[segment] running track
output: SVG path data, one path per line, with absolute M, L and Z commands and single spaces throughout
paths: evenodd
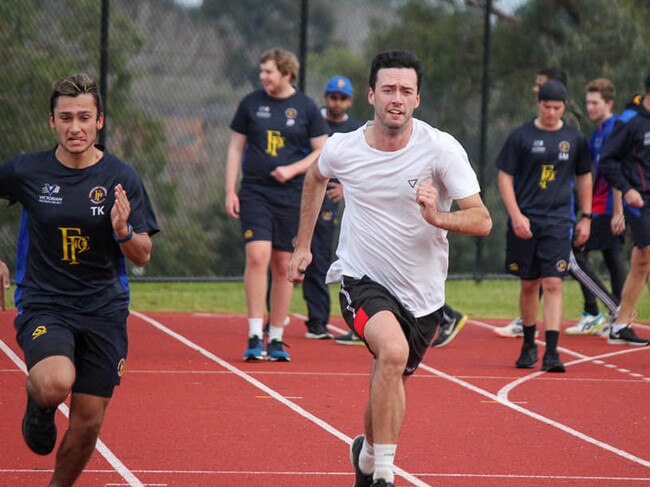
M 77 486 L 350 486 L 353 482 L 347 445 L 361 431 L 369 371 L 369 353 L 362 347 L 337 345 L 332 341 L 314 341 L 303 338 L 304 326 L 300 317 L 293 317 L 285 339 L 291 346 L 292 363 L 244 363 L 241 358 L 245 343 L 246 320 L 240 315 L 133 313 L 129 319 L 130 353 L 122 386 L 116 391 L 95 453 Z M 396 486 L 623 486 L 650 485 L 650 348 L 610 346 L 600 337 L 561 337 L 561 356 L 568 368 L 566 375 L 514 369 L 520 341 L 496 337 L 491 328 L 503 322 L 472 319 L 450 346 L 429 351 L 420 369 L 408 383 L 407 414 L 396 458 Z M 55 456 L 40 457 L 31 453 L 21 440 L 20 425 L 25 403 L 23 361 L 13 335 L 13 312 L 0 312 L 0 486 L 44 486 L 51 475 Z M 66 425 L 66 406 L 56 413 L 60 436 Z M 650 326 L 639 324 L 639 335 L 650 335 Z M 340 318 L 331 329 L 343 332 Z

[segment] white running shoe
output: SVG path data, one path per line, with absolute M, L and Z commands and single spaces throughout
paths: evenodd
M 579 321 L 574 325 L 566 328 L 565 333 L 568 335 L 595 335 L 600 336 L 607 335 L 609 331 L 609 326 L 603 314 L 600 311 L 597 315 L 593 315 L 583 312 Z
M 520 338 L 524 336 L 523 329 L 523 321 L 519 316 L 506 326 L 494 328 L 493 330 L 498 336 L 508 338 Z M 540 331 L 536 330 L 535 336 L 538 337 Z

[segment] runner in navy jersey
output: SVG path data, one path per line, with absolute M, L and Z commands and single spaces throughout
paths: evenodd
M 241 219 L 246 258 L 244 275 L 248 320 L 248 341 L 243 360 L 252 361 L 267 358 L 273 361 L 289 361 L 290 357 L 284 348 L 283 333 L 294 285 L 287 280 L 287 267 L 298 225 L 300 202 L 304 174 L 312 162 L 316 160 L 327 137 L 328 129 L 315 103 L 293 87 L 299 65 L 295 55 L 281 49 L 274 49 L 264 53 L 260 60 L 260 79 L 264 88 L 247 95 L 240 103 L 231 124 L 232 133 L 227 157 L 225 182 L 226 210 L 230 217 Z M 269 265 L 272 277 L 269 312 L 269 340 L 265 349 L 263 334 L 263 325 Z M 242 167 L 242 179 L 238 194 L 236 189 L 240 166 Z
M 18 243 L 15 300 L 18 312 L 15 322 L 18 342 L 23 350 L 29 372 L 27 382 L 27 406 L 22 425 L 24 440 L 35 453 L 46 455 L 54 449 L 57 434 L 54 419 L 57 406 L 72 392 L 68 429 L 58 449 L 56 464 L 50 485 L 72 485 L 91 456 L 113 391 L 124 371 L 127 348 L 126 318 L 128 314 L 129 291 L 124 257 L 143 267 L 150 259 L 152 244 L 150 236 L 159 231 L 144 185 L 135 170 L 95 143 L 97 134 L 104 122 L 100 97 L 94 80 L 86 74 L 78 74 L 55 82 L 50 101 L 50 123 L 59 142 L 53 150 L 16 156 L 0 166 L 0 196 L 23 207 Z
M 630 264 L 630 268 L 623 287 L 618 317 L 611 327 L 608 342 L 614 344 L 645 346 L 649 345 L 649 340 L 638 337 L 630 325 L 636 315 L 634 309 L 650 273 L 650 187 L 647 182 L 650 178 L 650 73 L 645 80 L 645 98 L 639 104 L 628 108 L 620 117 L 620 122 L 615 126 L 601 151 L 600 166 L 603 173 L 612 186 L 620 190 L 627 205 L 625 209 L 626 220 L 632 231 L 634 242 Z
M 591 161 L 586 141 L 580 132 L 561 120 L 567 101 L 566 87 L 560 81 L 548 80 L 540 89 L 538 95 L 539 117 L 512 132 L 497 157 L 499 191 L 509 216 L 507 236 L 506 269 L 521 278 L 520 303 L 524 340 L 520 356 L 516 363 L 517 368 L 532 368 L 538 359 L 537 347 L 535 343 L 536 323 L 540 302 L 539 289 L 544 289 L 544 321 L 546 332 L 546 349 L 541 370 L 564 373 L 565 369 L 559 358 L 557 347 L 562 311 L 562 279 L 568 271 L 575 217 L 574 212 L 573 189 L 575 184 L 579 193 L 580 207 L 585 216 L 575 227 L 575 246 L 582 246 L 589 237 L 592 186 L 591 173 Z

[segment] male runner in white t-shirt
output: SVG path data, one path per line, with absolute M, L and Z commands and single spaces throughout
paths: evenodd
M 365 434 L 357 437 L 351 446 L 351 457 L 356 476 L 355 486 L 394 486 L 393 460 L 405 411 L 405 382 L 421 361 L 441 320 L 448 263 L 447 230 L 468 235 L 487 236 L 492 228 L 491 218 L 479 195 L 480 187 L 464 150 L 454 138 L 412 117 L 414 109 L 419 106 L 422 63 L 409 51 L 395 51 L 378 54 L 372 62 L 368 95 L 369 103 L 374 106 L 374 121 L 348 134 L 334 134 L 327 142 L 318 163 L 312 165 L 306 176 L 302 200 L 300 226 L 294 253 L 289 264 L 289 280 L 300 283 L 311 260 L 310 245 L 313 230 L 329 178 L 336 177 L 342 183 L 346 197 L 346 209 L 342 219 L 337 259 L 328 272 L 328 282 L 341 282 L 340 302 L 345 321 L 363 340 L 373 356 L 369 402 L 365 412 Z M 452 201 L 456 201 L 459 209 L 451 212 Z

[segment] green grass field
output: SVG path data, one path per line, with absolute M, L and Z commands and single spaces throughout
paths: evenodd
M 139 311 L 206 312 L 221 313 L 246 313 L 243 286 L 241 282 L 167 282 L 163 283 L 143 282 L 131 282 L 132 298 L 131 309 Z M 478 284 L 473 281 L 451 280 L 447 282 L 447 302 L 453 307 L 466 313 L 471 316 L 487 318 L 512 318 L 518 315 L 518 300 L 519 280 L 488 280 Z M 577 320 L 582 310 L 583 301 L 579 286 L 573 279 L 566 279 L 564 289 L 564 318 L 568 320 Z M 637 307 L 640 321 L 650 321 L 650 297 L 645 291 Z M 298 286 L 294 294 L 291 310 L 293 313 L 306 314 L 306 309 L 301 290 Z M 332 298 L 332 315 L 340 316 L 338 301 L 338 286 L 330 286 Z M 13 307 L 13 288 L 7 295 L 8 307 Z M 601 312 L 606 310 L 601 303 Z

